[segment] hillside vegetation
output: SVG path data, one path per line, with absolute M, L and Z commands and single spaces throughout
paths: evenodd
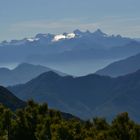
M 123 113 L 118 115 L 112 122 L 111 124 L 107 123 L 105 119 L 101 118 L 95 118 L 90 121 L 82 121 L 78 119 L 74 118 L 68 119 L 62 117 L 59 111 L 52 110 L 48 109 L 48 105 L 44 104 L 40 105 L 35 103 L 34 101 L 30 100 L 27 105 L 26 108 L 18 110 L 15 113 L 1 105 L 0 106 L 0 140 L 139 140 L 140 136 L 140 125 L 139 125 L 134 122 L 129 118 L 127 113 Z

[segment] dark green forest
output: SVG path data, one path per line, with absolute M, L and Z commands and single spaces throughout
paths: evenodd
M 122 113 L 115 117 L 113 121 L 109 123 L 103 118 L 94 118 L 90 120 L 84 121 L 79 119 L 75 117 L 68 118 L 64 117 L 63 116 L 60 112 L 52 109 L 48 109 L 48 105 L 46 104 L 38 104 L 31 100 L 29 100 L 25 108 L 19 109 L 15 111 L 12 111 L 2 105 L 0 105 L 0 140 L 140 140 L 140 125 L 136 123 L 129 118 L 128 113 Z

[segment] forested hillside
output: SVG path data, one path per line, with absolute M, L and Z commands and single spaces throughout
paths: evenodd
M 26 104 L 26 103 L 19 99 L 12 93 L 5 88 L 1 86 L 0 87 L 0 103 L 4 104 L 5 106 L 13 110 L 16 110 L 18 108 L 23 108 Z
M 130 119 L 127 113 L 123 113 L 118 115 L 112 122 L 113 123 L 109 123 L 103 118 L 93 118 L 92 120 L 84 121 L 75 118 L 67 119 L 62 117 L 59 111 L 52 110 L 48 109 L 48 105 L 44 104 L 40 105 L 35 103 L 34 101 L 30 100 L 27 105 L 26 108 L 18 110 L 15 113 L 1 105 L 0 106 L 0 140 L 139 140 L 140 136 L 140 125 L 135 123 L 135 122 Z

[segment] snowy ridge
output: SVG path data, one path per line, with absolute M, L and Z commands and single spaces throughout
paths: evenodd
M 67 35 L 62 34 L 54 36 L 54 39 L 51 41 L 56 42 L 63 39 L 70 39 L 75 38 L 76 35 L 73 33 L 69 33 L 71 34 L 65 34 Z
M 109 35 L 103 32 L 99 29 L 98 29 L 94 32 L 92 32 L 88 31 L 88 30 L 84 32 L 85 31 L 81 31 L 77 29 L 78 30 L 75 30 L 71 33 L 55 34 L 51 34 L 49 33 L 45 34 L 41 34 L 41 33 L 36 35 L 35 37 L 25 38 L 21 40 L 14 40 L 8 41 L 4 41 L 0 43 L 0 46 L 8 46 L 12 45 L 16 46 L 25 45 L 30 45 L 37 42 L 44 44 L 46 43 L 46 45 L 50 43 L 51 44 L 61 41 L 67 40 L 75 38 L 79 39 L 81 38 L 85 38 L 90 41 L 93 40 L 95 41 L 95 44 L 99 44 L 98 43 L 99 38 L 100 40 L 102 39 L 109 40 L 113 40 L 111 39 L 117 40 L 118 43 L 120 39 L 121 41 L 119 42 L 123 41 L 122 42 L 126 40 L 132 40 L 129 38 L 122 37 L 119 35 Z
M 30 42 L 37 41 L 40 39 L 38 38 L 28 38 L 27 40 Z

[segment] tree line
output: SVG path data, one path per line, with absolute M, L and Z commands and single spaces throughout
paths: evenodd
M 17 111 L 12 111 L 2 105 L 0 105 L 0 140 L 140 140 L 140 125 L 136 123 L 132 120 L 129 118 L 128 113 L 122 113 L 115 117 L 115 119 L 110 123 L 109 123 L 103 118 L 94 118 L 91 120 L 84 121 L 73 117 L 73 118 L 69 119 L 62 117 L 61 113 L 58 111 L 50 109 L 48 109 L 48 105 L 46 103 L 42 104 L 38 104 L 31 100 L 27 102 L 27 106 L 25 108 L 16 110 Z

